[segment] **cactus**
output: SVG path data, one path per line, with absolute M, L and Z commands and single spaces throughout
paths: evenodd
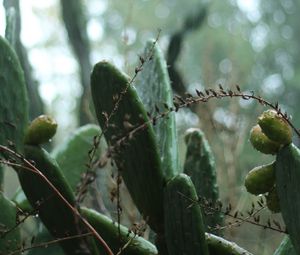
M 25 129 L 28 123 L 28 109 L 27 94 L 25 86 L 24 75 L 17 57 L 13 49 L 11 48 L 6 40 L 0 37 L 0 112 L 0 145 L 11 145 L 15 146 L 17 152 L 22 152 Z
M 150 61 L 144 60 L 146 61 L 141 71 L 136 78 L 135 84 L 138 94 L 142 101 L 147 111 L 152 115 L 157 114 L 156 110 L 166 111 L 166 107 L 171 107 L 173 100 L 172 91 L 168 74 L 167 66 L 161 51 L 155 41 L 151 40 L 146 43 L 145 51 L 143 55 L 149 57 Z M 175 113 L 170 113 L 168 117 L 161 120 L 153 127 L 158 142 L 159 152 L 161 158 L 164 174 L 167 179 L 171 178 L 179 172 L 176 126 L 175 125 Z
M 201 212 L 200 205 L 192 201 L 197 201 L 197 193 L 191 180 L 186 174 L 180 174 L 169 181 L 165 189 L 164 199 L 165 221 L 165 237 L 169 254 L 175 255 L 188 254 L 193 254 L 197 251 L 198 254 L 208 255 L 208 248 L 205 239 L 204 225 Z
M 101 236 L 105 239 L 111 248 L 115 255 L 121 250 L 119 249 L 123 247 L 122 254 L 127 255 L 153 255 L 157 254 L 157 250 L 155 246 L 151 243 L 140 237 L 132 232 L 124 226 L 119 226 L 115 223 L 109 218 L 93 210 L 85 208 L 81 208 L 82 215 L 90 222 Z M 99 246 L 99 250 L 101 254 L 105 254 L 103 248 Z
M 293 246 L 289 237 L 290 236 L 285 236 L 280 245 L 276 250 L 273 255 L 297 255 L 297 254 Z
M 291 144 L 282 148 L 277 155 L 276 162 L 275 174 L 276 178 L 276 187 L 282 214 L 285 223 L 292 243 L 295 249 L 298 254 L 300 253 L 300 240 L 299 236 L 300 222 L 299 218 L 300 210 L 300 194 L 299 190 L 300 170 L 300 151 L 295 145 Z
M 20 227 L 14 227 L 17 226 L 17 219 L 18 221 L 17 214 L 18 210 L 16 206 L 13 202 L 6 198 L 2 192 L 0 192 L 0 209 L 1 207 L 0 214 L 0 255 L 4 255 L 8 254 L 13 251 L 17 251 L 20 247 L 22 242 L 21 243 Z M 16 253 L 13 254 L 19 255 L 22 253 L 20 252 Z
M 90 124 L 81 127 L 78 129 L 69 137 L 62 143 L 57 147 L 54 150 L 51 154 L 57 161 L 73 191 L 76 191 L 76 188 L 80 181 L 82 173 L 86 172 L 86 165 L 89 159 L 88 152 L 93 146 L 93 139 L 95 136 L 100 134 L 100 128 L 95 125 Z M 96 155 L 100 156 L 99 148 Z
M 18 174 L 21 185 L 32 207 L 38 209 L 39 215 L 40 218 L 53 236 L 57 238 L 61 238 L 67 235 L 78 235 L 83 231 L 82 226 L 80 226 L 79 220 L 74 214 L 49 186 L 45 182 L 41 177 L 27 170 L 22 169 L 18 169 Z M 38 146 L 25 145 L 25 157 L 35 162 L 35 165 L 59 191 L 71 205 L 75 206 L 75 198 L 70 186 L 67 182 L 55 160 L 51 158 L 49 154 L 43 149 Z M 67 254 L 85 254 L 87 248 L 84 240 L 79 241 L 75 239 L 71 239 L 59 243 Z
M 102 155 L 114 161 L 139 211 L 156 235 L 156 246 L 131 232 L 124 226 L 115 224 L 111 219 L 96 211 L 78 206 L 75 199 L 74 191 L 83 171 L 90 170 L 90 164 L 86 170 L 85 164 L 90 160 L 88 152 L 95 143 L 94 136 L 99 135 L 100 129 L 94 126 L 84 126 L 53 152 L 58 164 L 40 144 L 50 139 L 56 128 L 56 123 L 50 123 L 53 129 L 49 131 L 31 126 L 24 137 L 28 116 L 27 101 L 23 74 L 15 54 L 6 41 L 0 38 L 0 63 L 2 67 L 0 71 L 1 86 L 0 95 L 0 144 L 16 148 L 16 153 L 12 153 L 17 160 L 5 162 L 15 166 L 24 194 L 20 188 L 13 199 L 22 209 L 28 212 L 37 210 L 40 221 L 37 241 L 59 239 L 76 235 L 77 239 L 60 240 L 59 245 L 63 249 L 43 251 L 43 254 L 86 254 L 93 255 L 113 253 L 96 242 L 101 235 L 115 254 L 160 254 L 165 255 L 188 254 L 241 255 L 250 253 L 233 243 L 214 235 L 205 232 L 209 227 L 222 223 L 222 217 L 218 212 L 211 216 L 205 215 L 205 211 L 201 209 L 197 193 L 206 200 L 216 204 L 218 197 L 215 168 L 212 155 L 203 133 L 199 130 L 192 130 L 186 138 L 188 148 L 184 168 L 185 174 L 179 174 L 178 152 L 171 92 L 166 66 L 156 42 L 148 42 L 144 53 L 150 57 L 146 59 L 141 58 L 142 68 L 136 70 L 137 79 L 133 81 L 108 62 L 102 61 L 95 65 L 91 78 L 91 90 L 98 121 L 108 145 L 107 153 Z M 281 210 L 289 232 L 291 242 L 295 250 L 300 253 L 299 239 L 297 231 L 300 227 L 298 219 L 300 198 L 297 186 L 300 151 L 292 144 L 285 146 L 290 140 L 290 131 L 286 132 L 289 136 L 287 140 L 275 142 L 267 135 L 265 127 L 259 132 L 277 146 L 275 149 L 268 147 L 266 152 L 274 154 L 278 152 L 275 167 L 275 181 L 272 171 L 268 171 L 268 176 L 273 178 L 267 189 L 259 192 L 268 192 L 267 201 L 269 208 L 274 211 L 278 211 L 278 205 L 273 203 L 277 190 Z M 1 194 L 0 205 L 0 217 L 1 225 L 8 227 L 11 231 L 0 240 L 0 252 L 8 253 L 7 242 L 13 240 L 14 244 L 8 248 L 17 251 L 20 246 L 20 238 L 16 220 L 16 206 Z M 286 239 L 278 250 L 291 249 L 291 244 Z M 88 229 L 94 236 L 79 236 L 87 233 Z M 34 165 L 36 172 L 24 166 Z M 253 133 L 253 144 L 258 141 Z M 133 86 L 133 82 L 138 88 L 138 94 Z M 1 146 L 2 151 L 8 148 Z
M 163 186 L 165 181 L 162 170 L 162 164 L 158 153 L 158 149 L 153 129 L 151 125 L 147 124 L 145 129 L 141 132 L 134 135 L 134 139 L 127 141 L 128 145 L 123 146 L 123 147 L 114 159 L 119 167 L 124 180 L 133 199 L 140 211 L 151 227 L 158 232 L 162 231 L 163 227 Z M 112 146 L 114 142 L 113 137 L 120 137 L 125 127 L 129 131 L 131 125 L 136 125 L 142 122 L 145 123 L 149 122 L 146 112 L 135 90 L 129 83 L 129 78 L 122 73 L 112 65 L 106 61 L 102 61 L 95 65 L 91 78 L 91 89 L 96 112 L 98 120 L 108 143 Z M 114 102 L 113 97 L 122 97 L 118 109 L 114 112 Z M 110 126 L 106 126 L 107 122 L 106 117 L 110 115 L 113 111 L 109 122 Z
M 184 173 L 190 176 L 195 186 L 198 197 L 210 202 L 211 202 L 214 207 L 219 198 L 219 193 L 217 184 L 216 179 L 216 174 L 215 161 L 209 145 L 202 131 L 198 129 L 188 129 L 185 136 L 185 141 L 187 146 L 187 150 L 185 162 L 184 167 Z M 214 227 L 217 225 L 221 225 L 223 220 L 220 212 L 215 212 L 209 215 L 205 215 L 204 209 L 202 211 L 207 232 L 209 227 Z
M 206 234 L 206 240 L 209 250 L 209 254 L 212 255 L 252 255 L 251 253 L 240 247 L 234 243 L 232 242 L 230 242 L 222 238 L 212 234 Z

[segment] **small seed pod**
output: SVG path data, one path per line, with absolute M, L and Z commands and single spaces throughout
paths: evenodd
M 27 129 L 25 136 L 25 141 L 24 139 L 25 144 L 33 145 L 37 145 L 42 144 L 47 142 L 55 135 L 57 128 L 57 124 L 55 120 L 51 117 L 46 115 L 40 115 L 40 116 L 33 120 Z
M 281 146 L 280 144 L 269 139 L 262 131 L 260 126 L 258 125 L 257 125 L 253 127 L 250 132 L 250 141 L 254 148 L 259 151 L 265 154 L 276 154 L 279 150 Z
M 245 178 L 245 180 L 244 184 L 248 192 L 255 195 L 263 194 L 268 192 L 273 188 L 275 181 L 275 173 L 274 168 L 275 162 L 273 162 L 273 163 L 256 167 L 249 172 Z
M 288 125 L 287 121 L 274 110 L 266 110 L 258 119 L 258 123 L 261 128 L 263 132 L 267 137 L 273 141 L 284 145 L 286 144 L 290 144 L 292 141 L 292 130 L 290 126 Z
M 280 207 L 279 198 L 276 189 L 275 185 L 274 188 L 270 191 L 266 197 L 267 206 L 270 211 L 274 213 L 279 213 L 281 211 Z

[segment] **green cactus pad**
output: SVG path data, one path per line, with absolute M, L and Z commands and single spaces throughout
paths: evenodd
M 248 192 L 255 195 L 263 194 L 269 192 L 273 187 L 275 183 L 275 162 L 273 162 L 273 163 L 256 167 L 249 172 L 245 178 L 245 186 Z
M 52 152 L 52 156 L 55 158 L 64 174 L 70 185 L 73 191 L 75 191 L 77 186 L 80 181 L 82 173 L 86 172 L 86 165 L 89 160 L 88 151 L 92 148 L 93 144 L 93 137 L 100 134 L 100 128 L 96 125 L 89 124 L 79 128 L 72 134 Z M 99 155 L 99 148 L 98 151 L 96 155 Z
M 207 245 L 205 238 L 204 226 L 200 206 L 197 202 L 198 199 L 195 188 L 190 178 L 184 174 L 180 174 L 169 181 L 165 189 L 164 199 L 165 203 L 164 209 L 165 213 L 165 237 L 169 254 L 176 255 L 180 255 L 184 254 L 187 255 L 192 254 L 190 255 L 198 254 L 205 255 L 209 254 Z
M 18 173 L 19 179 L 23 190 L 30 203 L 33 208 L 38 208 L 38 213 L 40 218 L 51 234 L 56 238 L 65 237 L 69 235 L 77 235 L 81 233 L 80 230 L 85 231 L 81 224 L 78 223 L 78 218 L 75 217 L 74 214 L 58 196 L 53 191 L 44 180 L 32 172 L 19 168 Z M 75 198 L 70 187 L 56 162 L 46 151 L 38 146 L 25 145 L 25 157 L 34 162 L 36 168 L 40 170 L 47 178 L 59 191 L 71 205 L 75 206 Z M 59 243 L 67 254 L 85 254 L 86 245 L 84 240 L 76 238 L 60 242 Z
M 40 115 L 40 116 L 34 119 L 29 126 L 26 131 L 25 136 L 25 144 L 36 145 L 42 144 L 47 142 L 55 135 L 57 128 L 57 124 L 55 120 L 51 117 L 46 115 Z
M 276 187 L 280 205 L 282 215 L 285 223 L 293 245 L 297 253 L 300 254 L 300 237 L 299 233 L 300 225 L 300 187 L 299 183 L 300 179 L 300 150 L 293 144 L 291 144 L 282 148 L 277 155 L 275 172 L 276 178 Z
M 20 227 L 15 228 L 13 227 L 17 226 L 17 210 L 16 206 L 13 202 L 6 198 L 2 192 L 0 192 L 0 248 L 0 255 L 6 255 L 14 251 L 20 250 L 21 245 Z M 22 253 L 21 252 L 17 252 L 13 254 L 19 255 Z M 5 234 L 5 232 L 10 230 L 13 229 L 9 233 Z
M 29 250 L 27 255 L 65 255 L 65 254 L 59 244 L 59 241 L 58 243 L 52 244 L 48 246 L 32 249 Z M 45 243 L 53 241 L 54 239 L 45 227 L 41 224 L 39 227 L 39 231 L 34 240 L 34 242 L 33 244 Z
M 4 170 L 3 166 L 0 165 L 0 191 L 3 191 L 3 187 L 4 177 Z
M 290 126 L 288 125 L 287 121 L 282 118 L 275 110 L 266 110 L 258 119 L 258 123 L 262 130 L 269 139 L 280 144 L 290 144 L 292 141 L 292 130 Z
M 25 194 L 21 188 L 20 186 L 15 193 L 12 199 L 12 200 L 18 207 L 19 208 L 24 212 L 32 212 L 33 210 L 32 205 L 31 207 L 30 203 L 25 195 Z
M 133 200 L 151 228 L 158 232 L 163 231 L 163 191 L 164 179 L 159 152 L 154 132 L 151 124 L 147 124 L 146 128 L 134 134 L 132 139 L 127 139 L 125 145 L 117 152 L 115 151 L 113 155 L 124 180 Z M 147 117 L 146 112 L 134 88 L 128 84 L 129 78 L 122 73 L 110 63 L 103 61 L 96 64 L 92 72 L 91 81 L 91 89 L 97 117 L 108 144 L 114 145 L 114 138 L 124 135 L 128 135 L 130 131 L 129 122 L 133 125 L 137 125 L 140 123 L 145 123 L 149 121 Z M 110 115 L 115 106 L 116 98 L 122 97 L 118 108 L 113 114 L 107 126 L 106 117 Z
M 147 241 L 143 238 L 133 234 L 129 229 L 121 225 L 118 229 L 118 225 L 109 218 L 91 209 L 81 208 L 82 214 L 95 229 L 102 237 L 107 243 L 112 250 L 116 255 L 122 246 L 124 249 L 121 254 L 126 255 L 156 255 L 157 251 L 156 247 L 151 243 Z M 103 248 L 99 246 L 99 250 L 101 254 L 105 254 Z M 120 229 L 120 235 L 118 234 Z
M 250 141 L 254 148 L 259 151 L 265 154 L 275 154 L 279 151 L 280 147 L 280 144 L 269 139 L 262 131 L 259 125 L 257 125 L 253 127 L 250 132 Z
M 196 192 L 199 197 L 211 202 L 214 204 L 218 201 L 219 197 L 218 184 L 217 186 L 216 173 L 215 160 L 208 142 L 205 137 L 203 132 L 199 129 L 192 128 L 187 130 L 185 136 L 185 140 L 187 147 L 186 157 L 184 165 L 184 173 L 190 176 L 195 186 Z M 222 213 L 217 212 L 209 215 L 203 215 L 207 231 L 209 227 L 214 227 L 217 225 L 221 225 L 223 221 Z
M 286 235 L 283 239 L 280 245 L 276 250 L 273 255 L 297 255 L 297 254 L 294 248 L 288 235 Z
M 158 107 L 161 112 L 167 111 L 164 104 L 170 107 L 173 105 L 173 99 L 172 90 L 168 73 L 167 66 L 162 53 L 158 45 L 154 40 L 149 40 L 146 45 L 143 56 L 150 59 L 146 59 L 141 71 L 137 76 L 135 84 L 138 94 L 142 101 L 147 111 L 153 116 L 157 115 L 156 108 Z M 173 112 L 168 114 L 168 118 L 164 118 L 158 121 L 156 125 L 153 127 L 157 138 L 165 177 L 169 179 L 179 172 L 178 159 L 177 134 L 175 123 L 175 113 Z
M 26 90 L 23 71 L 22 70 L 18 59 L 15 52 L 9 45 L 6 40 L 0 37 L 0 145 L 15 145 L 16 151 L 22 153 L 23 147 L 24 134 L 28 123 L 28 103 Z
M 206 240 L 209 250 L 209 254 L 212 255 L 252 255 L 251 253 L 238 246 L 238 245 L 232 242 L 226 240 L 222 238 L 215 235 L 206 233 Z

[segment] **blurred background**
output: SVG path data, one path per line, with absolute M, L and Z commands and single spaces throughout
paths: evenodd
M 24 69 L 30 98 L 30 107 L 31 119 L 42 113 L 47 113 L 55 117 L 59 125 L 59 129 L 54 141 L 56 145 L 77 127 L 87 123 L 96 123 L 90 108 L 89 85 L 89 75 L 94 64 L 103 59 L 107 59 L 132 76 L 146 41 L 159 36 L 158 43 L 165 55 L 169 66 L 169 72 L 175 94 L 181 95 L 185 92 L 192 92 L 196 89 L 215 88 L 220 84 L 225 88 L 235 88 L 237 83 L 243 91 L 251 91 L 274 103 L 278 101 L 281 107 L 291 115 L 294 125 L 300 126 L 299 100 L 300 92 L 300 26 L 298 14 L 300 10 L 300 2 L 296 0 L 188 0 L 92 0 L 70 1 L 66 0 L 30 1 L 4 0 L 0 12 L 0 35 L 5 36 L 5 28 L 12 15 L 20 14 L 20 19 L 14 28 L 20 31 L 20 38 L 15 38 L 16 48 Z M 177 115 L 181 156 L 184 160 L 185 148 L 182 138 L 185 130 L 189 127 L 200 127 L 205 133 L 215 155 L 218 172 L 218 181 L 222 203 L 231 204 L 234 210 L 247 211 L 256 198 L 247 193 L 243 185 L 244 177 L 250 169 L 261 164 L 271 162 L 275 157 L 264 156 L 252 148 L 249 142 L 249 131 L 256 122 L 256 118 L 265 108 L 256 102 L 233 99 L 223 99 L 200 104 L 189 110 L 181 110 Z M 283 238 L 280 233 L 245 223 L 238 227 L 226 227 L 225 238 L 236 242 L 255 254 L 271 255 Z M 282 222 L 280 214 L 271 215 L 267 210 L 262 217 L 274 219 Z M 6 193 L 13 194 L 15 186 L 9 185 Z M 10 10 L 11 5 L 15 7 L 15 14 Z

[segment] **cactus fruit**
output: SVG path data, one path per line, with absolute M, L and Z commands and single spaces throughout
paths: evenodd
M 51 117 L 46 115 L 40 115 L 40 116 L 33 120 L 27 129 L 24 140 L 25 144 L 33 145 L 37 145 L 42 144 L 47 142 L 55 135 L 57 128 L 57 124 L 55 120 Z
M 166 106 L 172 107 L 173 101 L 172 91 L 168 74 L 168 69 L 162 53 L 157 43 L 153 40 L 149 40 L 146 45 L 143 56 L 150 58 L 149 60 L 146 59 L 142 69 L 135 81 L 135 85 L 138 94 L 144 104 L 146 110 L 152 115 L 156 116 L 158 108 L 162 112 L 167 111 Z M 159 147 L 164 174 L 167 179 L 171 178 L 179 172 L 177 137 L 177 133 L 175 123 L 175 113 L 173 112 L 168 114 L 168 118 L 164 118 L 158 121 L 153 128 L 155 132 Z
M 275 187 L 271 190 L 270 190 L 266 196 L 266 200 L 267 206 L 270 211 L 274 213 L 279 213 L 281 211 L 279 201 L 278 195 L 276 189 L 276 187 Z
M 84 231 L 80 223 L 78 219 L 67 205 L 54 192 L 43 179 L 32 172 L 21 168 L 17 171 L 22 188 L 32 207 L 38 209 L 38 213 L 40 218 L 49 231 L 54 237 L 59 238 L 71 235 L 77 235 Z M 67 182 L 55 160 L 43 149 L 38 146 L 25 145 L 25 157 L 35 163 L 35 167 L 41 171 L 47 178 L 58 190 L 71 205 L 75 206 L 75 198 L 70 186 Z M 86 245 L 83 239 L 71 239 L 59 242 L 66 254 L 85 254 Z
M 292 130 L 287 121 L 274 110 L 266 110 L 258 119 L 258 123 L 262 130 L 268 138 L 277 143 L 285 145 L 286 144 L 290 144 L 292 140 Z
M 274 166 L 275 168 L 275 162 L 273 162 L 273 163 L 256 167 L 249 172 L 245 178 L 245 186 L 248 192 L 255 195 L 263 194 L 268 192 L 273 188 L 275 181 L 275 171 Z
M 260 126 L 258 125 L 256 125 L 251 129 L 250 134 L 250 141 L 254 148 L 259 151 L 265 154 L 275 154 L 279 151 L 280 147 L 280 144 L 269 139 L 262 131 Z
M 117 165 L 129 191 L 137 207 L 152 229 L 158 232 L 163 232 L 163 187 L 165 182 L 164 178 L 156 140 L 152 125 L 149 124 L 149 120 L 143 105 L 137 95 L 136 91 L 131 85 L 127 76 L 122 73 L 115 67 L 106 61 L 103 61 L 96 64 L 92 72 L 91 81 L 91 89 L 96 112 L 99 123 L 103 131 L 108 144 L 112 146 L 121 146 L 112 152 Z M 144 129 L 134 134 L 133 139 L 129 139 L 132 126 L 136 125 L 141 123 L 146 123 Z M 125 143 L 115 144 L 116 140 L 123 136 L 127 137 Z M 117 110 L 113 110 L 119 97 L 123 97 L 119 102 Z
M 151 243 L 147 241 L 143 238 L 135 234 L 125 227 L 121 225 L 119 226 L 115 223 L 109 218 L 99 213 L 94 210 L 85 208 L 81 208 L 82 214 L 95 229 L 103 238 L 107 243 L 115 254 L 116 254 L 122 250 L 121 254 L 128 255 L 156 255 L 157 251 L 156 247 Z M 99 246 L 98 248 L 100 253 L 105 254 L 103 248 Z
M 22 253 L 17 251 L 20 249 L 21 245 L 20 227 L 17 226 L 17 220 L 18 222 L 17 213 L 18 210 L 16 206 L 13 202 L 6 198 L 2 192 L 0 192 L 0 209 L 1 207 L 0 214 L 0 255 L 6 255 L 12 253 L 10 252 L 15 252 L 14 254 L 19 255 Z M 9 229 L 9 232 L 5 232 L 8 231 Z
M 187 147 L 186 157 L 184 165 L 184 173 L 191 177 L 192 182 L 193 181 L 198 196 L 206 201 L 208 201 L 215 205 L 219 199 L 219 194 L 217 182 L 216 177 L 216 173 L 215 160 L 210 147 L 207 141 L 203 132 L 198 129 L 192 128 L 187 130 L 185 136 L 185 140 Z M 223 219 L 221 212 L 216 212 L 211 214 L 206 215 L 203 213 L 204 220 L 206 227 L 206 231 L 209 231 L 209 227 L 214 227 L 217 225 L 222 225 Z
M 295 249 L 298 255 L 300 253 L 300 237 L 299 233 L 300 225 L 300 188 L 299 184 L 300 176 L 300 150 L 293 144 L 291 144 L 282 148 L 277 155 L 276 162 L 275 172 L 276 178 L 276 188 L 279 200 L 282 216 L 286 225 L 290 238 Z
M 14 145 L 17 152 L 22 153 L 24 136 L 25 130 L 28 124 L 28 103 L 23 71 L 22 70 L 18 59 L 15 52 L 9 45 L 6 40 L 0 37 L 0 113 L 0 145 Z
M 208 255 L 208 248 L 205 239 L 204 225 L 202 217 L 200 205 L 197 202 L 198 199 L 195 188 L 190 178 L 184 174 L 179 174 L 168 182 L 164 192 L 165 228 L 165 237 L 169 254 L 175 255 L 190 254 L 192 255 L 197 254 Z

